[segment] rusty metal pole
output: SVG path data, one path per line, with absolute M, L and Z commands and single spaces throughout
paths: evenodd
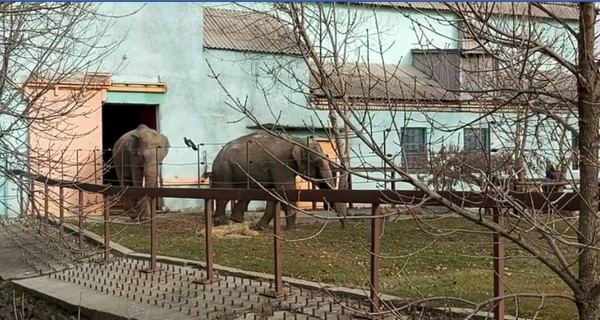
M 200 154 L 200 150 L 197 146 L 196 154 L 197 152 L 197 187 L 200 188 L 201 188 L 201 163 Z
M 79 247 L 80 251 L 84 251 L 84 239 L 83 232 L 84 228 L 83 213 L 83 203 L 84 195 L 83 190 L 80 189 L 78 193 L 78 216 L 79 238 Z
M 280 221 L 281 207 L 281 202 L 277 201 L 274 205 L 274 211 L 275 211 L 273 223 L 274 223 L 274 266 L 275 286 L 274 293 L 275 297 L 279 297 L 283 295 L 283 279 L 282 281 L 283 273 L 283 254 L 281 236 L 281 225 Z
M 59 222 L 59 227 L 61 236 L 64 232 L 64 187 L 61 185 L 59 188 L 59 217 L 60 221 Z M 64 148 L 61 153 L 61 180 L 64 180 L 64 155 L 66 150 Z
M 61 235 L 63 234 L 64 230 L 64 187 L 60 185 L 59 190 L 59 228 Z
M 37 219 L 39 214 L 39 212 L 37 212 L 36 200 L 35 197 L 36 190 L 35 180 L 31 179 L 30 185 L 31 187 L 31 193 L 30 198 L 32 213 L 32 219 Z
M 277 201 L 274 201 L 273 205 L 274 209 L 273 226 L 274 233 L 273 231 L 274 244 L 273 248 L 274 256 L 274 289 L 271 289 L 265 292 L 263 295 L 273 298 L 279 298 L 284 295 L 283 280 L 283 254 L 281 236 L 281 225 L 280 221 L 281 207 L 281 202 Z
M 347 177 L 348 181 L 348 190 L 352 190 L 352 174 L 350 173 L 349 172 Z M 348 205 L 349 210 L 354 208 L 353 203 L 354 202 L 350 202 Z
M 310 159 L 311 155 L 309 150 L 310 148 L 310 142 L 311 136 L 307 136 L 306 140 L 307 154 L 307 176 L 311 178 L 311 166 Z M 315 188 L 314 184 L 308 179 L 307 178 L 308 188 L 314 190 Z M 311 205 L 312 205 L 312 210 L 316 210 L 317 206 L 315 201 L 313 201 Z
M 110 252 L 111 248 L 110 243 L 110 229 L 111 225 L 110 216 L 110 209 L 109 204 L 110 206 L 109 198 L 108 196 L 104 196 L 104 262 L 107 263 L 110 261 Z
M 385 160 L 386 156 L 387 158 L 386 138 L 387 140 L 386 130 L 384 130 L 383 133 L 383 151 L 384 155 L 383 164 L 384 184 L 384 189 L 387 190 L 387 163 Z
M 504 238 L 498 233 L 493 233 L 493 254 L 494 258 L 493 262 L 494 272 L 493 283 L 494 297 L 497 301 L 494 307 L 494 320 L 505 320 L 505 303 L 503 298 L 504 294 L 504 263 L 505 253 Z M 502 217 L 499 209 L 496 205 L 493 210 L 493 222 L 500 225 L 502 224 Z
M 45 191 L 45 222 L 48 223 L 49 221 L 49 187 L 46 181 L 44 188 L 45 188 L 44 193 Z M 47 176 L 48 178 L 52 178 L 52 170 L 53 168 L 51 159 L 52 157 L 51 149 L 49 149 L 48 152 L 48 156 L 47 160 L 48 164 L 48 171 Z
M 372 213 L 373 219 L 371 219 L 371 226 L 370 271 L 370 301 L 371 299 L 370 309 L 371 313 L 377 313 L 380 309 L 380 298 L 379 300 L 380 284 L 379 279 L 381 248 L 381 240 L 383 233 L 383 218 L 380 217 L 380 204 L 372 204 Z
M 206 278 L 199 280 L 192 281 L 196 283 L 209 284 L 213 283 L 218 279 L 218 275 L 214 274 L 213 240 L 212 227 L 213 223 L 212 219 L 213 213 L 213 203 L 212 199 L 205 199 L 205 248 Z
M 49 221 L 49 189 L 47 181 L 44 184 L 44 217 L 45 223 L 48 223 Z
M 154 196 L 149 199 L 150 203 L 150 220 L 151 224 L 150 231 L 150 239 L 151 245 L 150 252 L 151 250 L 150 257 L 150 266 L 139 271 L 147 273 L 152 273 L 156 272 L 160 270 L 157 265 L 158 240 L 157 230 L 156 207 L 157 197 Z

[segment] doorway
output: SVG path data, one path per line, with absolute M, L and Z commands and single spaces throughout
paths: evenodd
M 103 150 L 111 149 L 116 141 L 125 133 L 136 128 L 140 124 L 144 124 L 151 128 L 158 130 L 157 123 L 158 105 L 154 104 L 139 104 L 117 103 L 105 103 L 102 107 L 102 146 Z M 103 177 L 104 184 L 113 185 L 118 185 L 118 183 L 115 167 L 111 165 L 104 168 Z M 112 152 L 106 150 L 103 154 L 103 163 L 108 164 L 112 156 Z

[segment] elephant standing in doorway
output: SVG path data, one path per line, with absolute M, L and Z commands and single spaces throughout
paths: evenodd
M 257 189 L 263 187 L 269 189 L 296 189 L 296 177 L 299 173 L 302 178 L 311 180 L 321 189 L 334 189 L 334 178 L 328 161 L 318 142 L 291 136 L 288 141 L 266 133 L 253 133 L 238 138 L 227 143 L 219 152 L 213 161 L 211 185 L 212 188 L 248 188 Z M 243 221 L 244 215 L 250 201 L 239 200 L 233 205 L 232 213 L 229 219 L 238 223 Z M 225 212 L 228 200 L 218 200 L 215 211 L 215 226 L 228 224 Z M 273 205 L 267 202 L 265 213 L 254 227 L 260 229 L 266 228 L 274 217 L 275 209 Z M 286 229 L 292 229 L 296 228 L 296 214 L 291 205 L 282 203 L 286 216 Z M 333 204 L 325 203 L 326 208 L 333 208 Z M 345 223 L 341 220 L 343 228 Z M 338 214 L 342 210 L 336 210 Z M 316 153 L 312 154 L 309 149 Z M 294 201 L 289 203 L 295 205 Z
M 162 183 L 162 161 L 167 156 L 170 146 L 168 138 L 164 135 L 149 127 L 141 123 L 137 128 L 122 135 L 115 143 L 113 149 L 113 159 L 116 171 L 117 177 L 121 186 L 142 186 L 144 181 L 145 187 L 157 187 L 159 178 Z M 139 207 L 134 212 L 129 212 L 134 206 L 138 204 L 139 199 L 133 199 L 129 197 L 125 197 L 125 203 L 124 208 L 126 213 L 133 219 L 141 218 L 143 219 L 147 218 L 150 212 L 150 201 L 143 199 Z M 162 198 L 159 198 L 159 203 L 162 208 Z

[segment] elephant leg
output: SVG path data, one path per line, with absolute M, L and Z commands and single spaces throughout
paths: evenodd
M 270 223 L 273 219 L 275 214 L 275 206 L 273 202 L 271 201 L 267 201 L 266 203 L 265 212 L 259 220 L 254 227 L 259 230 L 269 229 L 268 228 Z
M 139 206 L 138 213 L 139 211 L 138 217 L 141 221 L 148 220 L 151 218 L 152 202 L 150 197 L 144 196 L 141 201 Z
M 122 200 L 124 201 L 123 208 L 123 214 L 127 216 L 132 216 L 134 210 L 136 210 L 136 200 L 130 196 L 123 196 Z M 121 168 L 117 170 L 122 170 L 126 169 L 129 171 L 123 171 L 118 173 L 119 178 L 119 182 L 121 186 L 135 186 L 132 177 L 132 173 L 129 168 Z
M 214 226 L 226 225 L 229 223 L 227 217 L 226 219 L 226 214 L 225 210 L 229 200 L 217 200 L 216 202 L 216 206 L 214 222 Z
M 165 207 L 164 200 L 164 198 L 162 197 L 157 197 L 157 207 L 163 212 L 168 212 L 169 210 L 169 209 Z M 162 167 L 161 165 L 161 170 L 159 173 L 159 187 L 164 187 L 164 182 L 162 172 Z
M 297 206 L 297 202 L 290 202 L 290 204 L 283 205 L 285 213 L 286 225 L 285 229 L 288 230 L 292 230 L 296 229 L 296 218 L 297 216 L 295 208 L 292 206 Z
M 229 219 L 233 221 L 238 223 L 242 223 L 243 222 L 245 213 L 247 208 L 250 201 L 246 200 L 238 200 L 234 205 L 232 209 L 232 213 Z
M 130 211 L 134 206 L 134 200 L 129 196 L 123 196 L 124 203 L 123 207 L 124 211 L 124 214 L 129 215 L 130 215 Z M 129 178 L 123 178 L 121 182 L 122 187 L 123 186 L 133 186 L 133 181 Z
M 129 216 L 132 219 L 139 219 L 141 215 L 143 218 L 149 214 L 149 209 L 150 205 L 147 200 L 145 196 L 140 199 L 135 199 L 136 204 L 135 209 Z M 132 178 L 133 186 L 143 186 L 143 166 L 134 166 L 132 169 Z

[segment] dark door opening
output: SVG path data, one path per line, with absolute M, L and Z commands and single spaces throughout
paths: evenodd
M 125 133 L 136 128 L 140 124 L 146 124 L 149 128 L 157 129 L 157 113 L 158 105 L 143 104 L 105 103 L 102 107 L 102 144 L 104 150 L 112 149 L 115 142 Z M 104 184 L 119 185 L 117 178 L 115 169 L 113 165 L 104 168 L 103 180 Z M 112 156 L 112 152 L 106 150 L 103 155 L 103 160 L 105 164 L 109 163 Z

